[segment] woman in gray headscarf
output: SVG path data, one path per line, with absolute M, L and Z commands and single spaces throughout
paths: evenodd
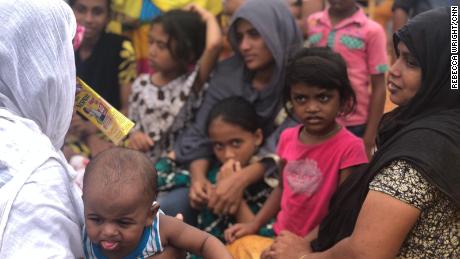
M 0 110 L 0 258 L 57 257 L 62 258 L 79 257 L 83 256 L 81 247 L 82 207 L 80 195 L 72 184 L 73 174 L 60 150 L 71 119 L 75 93 L 75 70 L 72 40 L 76 27 L 75 19 L 72 11 L 65 2 L 58 0 L 0 0 Z
M 212 156 L 212 148 L 207 136 L 206 122 L 209 112 L 214 105 L 225 98 L 232 96 L 241 96 L 252 103 L 262 120 L 261 124 L 265 126 L 263 130 L 265 136 L 269 136 L 276 129 L 275 120 L 281 109 L 281 92 L 283 88 L 285 63 L 290 53 L 301 45 L 301 33 L 286 4 L 280 0 L 249 0 L 234 14 L 229 31 L 229 38 L 236 55 L 219 64 L 213 75 L 204 101 L 197 114 L 195 123 L 177 140 L 174 150 L 177 161 L 181 163 L 191 163 L 190 170 L 192 178 L 192 184 L 189 195 L 191 204 L 195 207 L 200 207 L 206 204 L 218 214 L 234 213 L 238 207 L 244 188 L 262 178 L 265 166 L 260 163 L 256 163 L 246 168 L 247 172 L 240 177 L 231 177 L 220 182 L 212 198 L 207 192 L 210 183 L 204 179 L 210 163 L 205 160 Z M 163 198 L 160 202 L 167 205 L 167 198 Z

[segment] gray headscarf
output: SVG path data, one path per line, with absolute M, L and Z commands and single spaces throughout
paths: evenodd
M 76 28 L 76 22 L 70 7 L 61 1 L 52 0 L 28 1 L 20 0 L 16 1 L 6 0 L 0 0 L 0 68 L 0 106 L 21 117 L 34 121 L 45 135 L 49 138 L 57 150 L 63 145 L 65 134 L 69 128 L 75 95 L 75 69 L 74 56 L 71 42 Z
M 215 70 L 210 82 L 210 86 L 207 91 L 205 99 L 197 114 L 195 123 L 180 137 L 175 146 L 176 159 L 180 162 L 188 162 L 200 158 L 209 157 L 212 153 L 207 138 L 206 124 L 209 112 L 214 104 L 227 97 L 234 96 L 241 96 L 253 103 L 258 114 L 262 119 L 266 136 L 274 130 L 274 120 L 281 107 L 281 93 L 284 86 L 285 72 L 285 64 L 290 54 L 301 46 L 302 37 L 299 29 L 285 2 L 281 0 L 248 0 L 234 15 L 229 30 L 229 39 L 235 52 L 234 56 L 220 63 Z M 260 92 L 254 89 L 251 83 L 252 79 L 252 74 L 245 66 L 244 60 L 238 50 L 238 44 L 236 38 L 236 26 L 239 19 L 247 20 L 259 32 L 268 48 L 272 54 L 275 64 L 271 82 Z

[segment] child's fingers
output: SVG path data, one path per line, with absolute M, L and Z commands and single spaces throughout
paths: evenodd
M 228 243 L 232 243 L 235 239 L 234 234 L 235 230 L 236 232 L 240 226 L 240 224 L 237 224 L 230 227 L 226 230 L 225 229 L 224 236 L 225 238 Z
M 242 170 L 241 163 L 238 161 L 237 160 L 234 164 L 234 172 L 238 172 Z
M 177 219 L 183 221 L 184 219 L 183 215 L 180 213 L 179 213 L 174 217 Z

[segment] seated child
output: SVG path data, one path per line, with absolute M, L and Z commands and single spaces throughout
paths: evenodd
M 344 116 L 354 109 L 355 97 L 347 76 L 346 65 L 340 55 L 326 48 L 301 49 L 288 63 L 284 93 L 286 107 L 291 106 L 294 117 L 300 122 L 298 126 L 286 129 L 281 135 L 276 152 L 285 163 L 278 185 L 274 190 L 252 222 L 237 224 L 225 231 L 225 237 L 227 241 L 232 242 L 236 239 L 246 235 L 256 233 L 268 220 L 277 215 L 273 228 L 276 235 L 285 230 L 289 231 L 299 236 L 304 237 L 317 227 L 323 218 L 327 215 L 329 202 L 337 188 L 351 172 L 353 167 L 368 162 L 362 140 L 336 122 L 337 117 Z
M 241 170 L 252 162 L 256 162 L 261 159 L 255 156 L 263 141 L 263 134 L 260 125 L 260 120 L 252 104 L 243 98 L 235 96 L 227 98 L 215 105 L 210 112 L 207 123 L 208 133 L 209 138 L 212 143 L 214 154 L 218 161 L 212 167 L 207 176 L 207 185 L 211 188 L 216 185 L 218 181 L 235 174 L 242 174 Z M 272 189 L 264 180 L 260 181 L 251 185 L 244 191 L 243 198 L 235 215 L 226 214 L 220 215 L 214 214 L 212 210 L 206 207 L 201 212 L 198 216 L 198 227 L 223 240 L 224 238 L 223 232 L 232 224 L 252 221 L 266 200 L 269 196 Z M 259 234 L 272 236 L 271 224 L 265 228 Z M 214 194 L 211 190 L 211 196 Z
M 218 259 L 231 258 L 222 243 L 216 238 L 181 221 L 163 214 L 159 209 L 159 204 L 155 202 L 156 194 L 156 172 L 149 158 L 142 153 L 134 150 L 119 148 L 112 148 L 97 155 L 88 165 L 85 172 L 83 188 L 83 194 L 85 225 L 83 238 L 85 258 L 146 258 L 162 252 L 165 246 L 173 246 L 179 249 L 183 249 L 204 257 Z
M 200 106 L 203 94 L 206 87 L 206 82 L 216 62 L 222 42 L 221 32 L 216 19 L 211 13 L 196 5 L 190 5 L 187 10 L 173 10 L 156 17 L 152 22 L 149 34 L 149 64 L 155 73 L 140 75 L 133 84 L 132 91 L 129 101 L 129 116 L 136 124 L 129 137 L 128 147 L 148 153 L 147 154 L 154 163 L 161 157 L 165 157 L 171 151 L 178 135 L 190 124 L 194 117 L 196 109 Z

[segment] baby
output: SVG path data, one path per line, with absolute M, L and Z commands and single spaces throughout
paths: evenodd
M 173 246 L 210 259 L 214 258 L 219 259 L 231 258 L 224 246 L 219 240 L 207 233 L 188 225 L 181 221 L 163 214 L 159 209 L 159 204 L 155 202 L 156 194 L 156 172 L 149 158 L 141 152 L 120 148 L 112 148 L 101 153 L 91 160 L 86 169 L 83 183 L 83 195 L 85 222 L 84 242 L 85 258 L 146 258 L 162 252 L 165 246 Z

